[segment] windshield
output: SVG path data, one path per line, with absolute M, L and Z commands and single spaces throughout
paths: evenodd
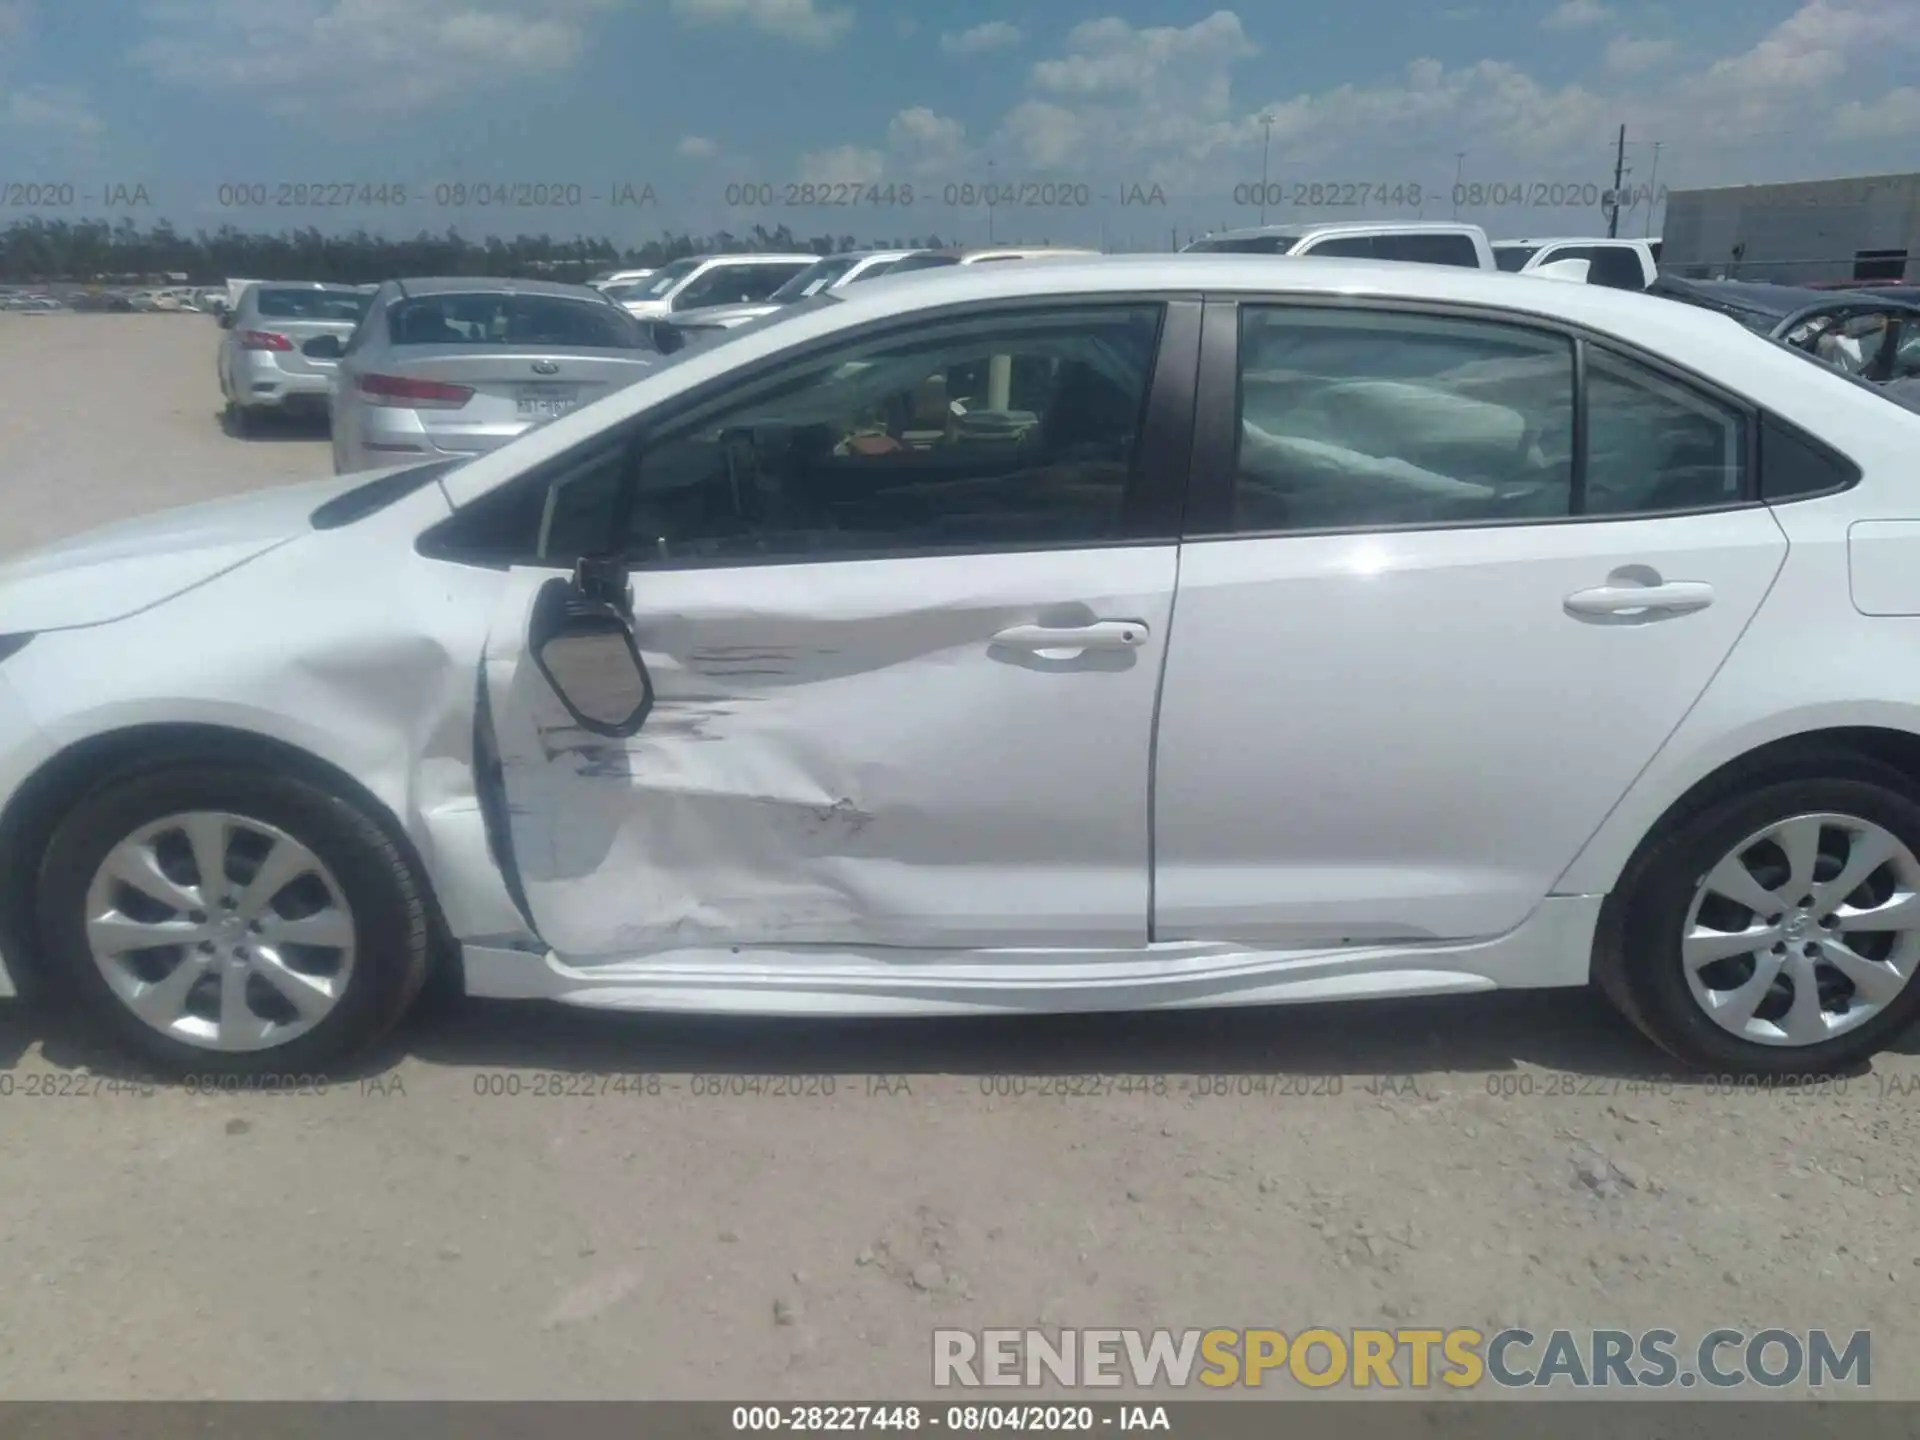
M 1192 243 L 1184 248 L 1189 252 L 1202 253 L 1265 254 L 1284 254 L 1289 252 L 1297 242 L 1295 238 L 1283 236 L 1257 236 L 1253 237 L 1204 239 Z
M 1503 246 L 1495 245 L 1494 254 L 1498 268 L 1506 272 L 1517 273 L 1523 270 L 1528 261 L 1540 251 L 1538 246 Z
M 859 261 L 860 257 L 850 255 L 823 259 L 805 268 L 773 292 L 769 298 L 770 303 L 785 305 L 808 297 L 831 286 L 847 274 Z
M 902 260 L 897 257 L 890 259 L 877 261 L 861 270 L 845 283 L 854 284 L 865 282 L 895 271 L 901 266 Z
M 352 291 L 330 291 L 306 289 L 261 287 L 255 292 L 256 313 L 262 318 L 344 322 L 353 323 L 361 319 L 372 296 Z
M 959 257 L 952 255 L 933 252 L 922 252 L 905 257 L 894 263 L 890 271 L 895 274 L 924 269 L 959 265 Z
M 704 263 L 703 257 L 690 257 L 670 263 L 635 283 L 622 298 L 629 300 L 659 300 Z
M 645 332 L 629 315 L 612 305 L 564 296 L 494 292 L 434 294 L 402 300 L 389 308 L 387 320 L 395 345 L 496 345 L 629 350 L 647 348 Z

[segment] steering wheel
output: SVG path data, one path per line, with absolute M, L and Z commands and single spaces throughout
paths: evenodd
M 1881 333 L 1881 342 L 1874 354 L 1863 362 L 1859 377 L 1881 385 L 1894 378 L 1894 367 L 1904 332 L 1920 330 L 1920 302 L 1852 296 L 1817 302 L 1796 310 L 1778 322 L 1769 332 L 1769 338 L 1818 356 L 1809 345 L 1790 340 L 1794 332 L 1814 321 L 1830 317 L 1838 323 L 1862 314 L 1882 314 L 1888 320 Z M 1833 326 L 1825 326 L 1810 340 L 1831 332 Z

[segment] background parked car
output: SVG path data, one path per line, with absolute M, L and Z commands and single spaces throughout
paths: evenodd
M 364 312 L 369 299 L 352 286 L 271 282 L 249 285 L 237 309 L 222 316 L 219 324 L 228 332 L 218 355 L 218 375 L 232 428 L 243 433 L 263 411 L 322 413 L 341 349 Z
M 90 313 L 133 313 L 134 306 L 127 296 L 113 292 L 93 291 L 74 296 L 69 307 L 77 312 Z
M 1489 270 L 1498 269 L 1490 242 L 1481 226 L 1456 222 L 1348 222 L 1259 226 L 1222 231 L 1183 246 L 1184 252 L 1253 254 L 1383 259 Z
M 1884 395 L 1909 409 L 1920 410 L 1920 289 L 1905 295 L 1891 287 L 1848 292 L 1757 282 L 1686 279 L 1661 275 L 1648 293 L 1726 314 L 1751 330 L 1828 364 L 1859 381 L 1879 387 Z
M 690 257 L 670 263 L 621 294 L 620 302 L 634 317 L 647 317 L 724 304 L 747 304 L 766 300 L 796 274 L 815 264 L 819 257 L 810 253 L 771 254 L 751 253 Z
M 715 305 L 674 312 L 670 323 L 693 338 L 702 332 L 732 328 L 826 290 L 835 290 L 889 273 L 900 261 L 919 252 L 908 250 L 851 251 L 821 258 L 789 279 L 763 302 Z
M 1492 248 L 1498 268 L 1508 272 L 1541 275 L 1621 289 L 1645 290 L 1658 276 L 1656 241 L 1599 237 L 1562 237 L 1547 239 L 1524 239 L 1493 242 Z
M 1034 246 L 989 246 L 940 249 L 925 249 L 913 252 L 890 267 L 888 273 L 896 275 L 926 269 L 1014 260 L 1087 257 L 1101 253 L 1096 250 L 1072 247 Z
M 619 306 L 590 287 L 535 281 L 459 277 L 392 281 L 378 288 L 362 325 L 345 348 L 330 408 L 335 473 L 388 466 L 414 459 L 470 456 L 502 445 L 530 429 L 637 380 L 660 358 L 641 325 Z
M 655 270 L 650 267 L 602 271 L 586 282 L 593 288 L 606 292 L 622 287 L 629 286 L 654 274 Z

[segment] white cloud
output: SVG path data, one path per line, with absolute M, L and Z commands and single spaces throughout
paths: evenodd
M 1604 56 L 1604 64 L 1609 71 L 1618 74 L 1634 74 L 1653 68 L 1671 59 L 1677 48 L 1672 40 L 1638 39 L 1621 36 L 1609 41 Z
M 84 92 L 73 87 L 46 85 L 31 85 L 6 94 L 4 109 L 0 114 L 0 121 L 10 126 L 44 132 L 54 132 L 81 139 L 91 138 L 102 133 L 105 125 L 94 112 Z
M 799 182 L 820 185 L 868 185 L 885 180 L 887 170 L 886 157 L 877 150 L 852 146 L 843 146 L 804 154 L 797 165 L 796 178 Z
M 746 24 L 753 28 L 806 45 L 821 46 L 833 43 L 852 25 L 853 15 L 849 8 L 818 9 L 814 0 L 672 0 L 672 12 L 686 22 L 696 24 Z
M 942 49 L 950 54 L 971 55 L 989 52 L 1018 45 L 1024 36 L 1017 26 L 1004 21 L 985 22 L 964 31 L 944 33 L 941 38 Z
M 676 153 L 683 158 L 696 159 L 710 159 L 718 153 L 719 147 L 716 141 L 709 138 L 692 134 L 681 137 L 676 146 Z
M 1081 98 L 1141 98 L 1164 93 L 1201 71 L 1217 71 L 1224 65 L 1259 53 L 1234 12 L 1221 10 L 1185 29 L 1167 26 L 1138 29 L 1115 16 L 1080 24 L 1068 33 L 1066 58 L 1037 63 L 1031 74 L 1035 87 L 1054 95 Z
M 891 117 L 880 151 L 860 151 L 869 173 L 883 163 L 887 177 L 978 174 L 990 158 L 1003 178 L 1072 178 L 1110 195 L 1135 184 L 1161 184 L 1174 200 L 1171 219 L 1228 222 L 1233 184 L 1257 177 L 1266 140 L 1272 176 L 1287 181 L 1417 182 L 1449 214 L 1448 191 L 1462 150 L 1467 180 L 1605 186 L 1611 179 L 1617 126 L 1627 119 L 1631 183 L 1678 187 L 1899 166 L 1896 144 L 1920 128 L 1920 87 L 1872 85 L 1865 78 L 1890 62 L 1919 74 L 1920 28 L 1911 24 L 1911 0 L 1801 0 L 1800 8 L 1749 44 L 1700 57 L 1668 40 L 1607 32 L 1582 38 L 1586 69 L 1573 80 L 1547 80 L 1510 61 L 1490 58 L 1451 63 L 1424 56 L 1390 72 L 1312 89 L 1263 93 L 1249 84 L 1264 70 L 1257 46 L 1235 13 L 1223 9 L 1189 26 L 1137 27 L 1114 16 L 1082 23 L 1028 68 L 1026 94 L 997 118 L 966 123 L 919 106 Z M 1514 211 L 1474 215 L 1503 233 L 1542 218 Z M 1573 0 L 1572 10 L 1593 20 L 1596 0 Z M 1653 176 L 1651 142 L 1665 141 Z
M 563 73 L 586 51 L 585 17 L 609 6 L 609 0 L 278 0 L 150 0 L 146 11 L 153 33 L 133 49 L 134 59 L 164 80 L 187 87 L 228 91 L 248 98 L 277 113 L 339 124 L 343 118 L 379 119 L 431 107 L 442 100 Z
M 888 125 L 888 139 L 891 147 L 910 156 L 930 158 L 945 158 L 957 156 L 965 150 L 966 132 L 964 124 L 953 118 L 940 116 L 928 107 L 913 107 L 896 113 Z
M 1858 101 L 1846 103 L 1834 113 L 1832 128 L 1838 138 L 1849 140 L 1908 138 L 1920 131 L 1920 89 L 1908 86 L 1894 89 L 1866 105 Z
M 1542 27 L 1551 30 L 1571 30 L 1587 28 L 1606 22 L 1613 12 L 1597 0 L 1564 0 L 1541 21 Z
M 1780 130 L 1783 107 L 1811 104 L 1827 93 L 1858 60 L 1883 59 L 1901 49 L 1920 51 L 1920 35 L 1903 0 L 1865 0 L 1864 4 L 1836 5 L 1827 0 L 1808 0 L 1799 10 L 1745 52 L 1714 62 L 1686 88 L 1696 138 L 1738 142 L 1754 134 Z

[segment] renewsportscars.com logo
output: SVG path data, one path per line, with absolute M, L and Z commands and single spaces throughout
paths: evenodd
M 1315 1327 L 1292 1334 L 1272 1329 L 1145 1330 L 1131 1329 L 940 1329 L 933 1332 L 933 1382 L 936 1387 L 1233 1387 L 1472 1388 L 1490 1383 L 1502 1388 L 1686 1388 L 1871 1386 L 1871 1335 L 1857 1330 L 1841 1338 L 1829 1330 L 1713 1330 L 1689 1346 L 1672 1330 L 1503 1330 L 1489 1334 L 1472 1328 L 1331 1329 Z

